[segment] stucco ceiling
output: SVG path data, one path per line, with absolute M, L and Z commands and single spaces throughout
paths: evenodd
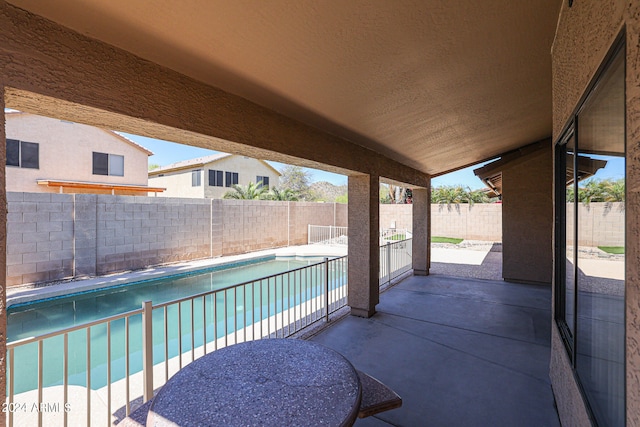
M 551 46 L 562 0 L 324 0 L 179 0 L 10 0 L 10 3 L 182 73 L 351 140 L 425 172 L 437 174 L 489 158 L 551 135 Z

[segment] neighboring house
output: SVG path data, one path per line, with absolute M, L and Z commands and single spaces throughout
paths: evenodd
M 220 153 L 214 155 L 183 161 L 162 167 L 149 172 L 149 181 L 152 185 L 166 188 L 165 192 L 159 195 L 167 197 L 214 198 L 222 198 L 226 192 L 231 190 L 231 186 L 235 184 L 246 185 L 251 182 L 255 183 L 260 182 L 270 188 L 276 187 L 279 182 L 280 173 L 265 161 L 239 155 Z
M 27 192 L 85 193 L 128 195 L 146 195 L 150 192 L 162 192 L 163 188 L 152 188 L 148 186 L 148 157 L 153 153 L 132 141 L 114 132 L 90 126 L 22 112 L 6 112 L 6 144 L 7 150 L 6 173 L 6 191 Z

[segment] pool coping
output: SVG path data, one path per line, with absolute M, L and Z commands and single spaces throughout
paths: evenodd
M 197 271 L 220 267 L 229 267 L 235 264 L 242 265 L 247 262 L 278 257 L 330 257 L 346 255 L 347 246 L 325 245 L 300 245 L 259 251 L 236 255 L 204 259 L 166 265 L 154 266 L 139 270 L 117 273 L 94 277 L 64 280 L 50 285 L 36 287 L 30 286 L 24 286 L 7 289 L 6 308 L 35 301 L 106 288 L 171 276 L 185 275 Z

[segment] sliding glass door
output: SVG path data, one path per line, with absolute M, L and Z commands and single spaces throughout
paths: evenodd
M 583 392 L 598 426 L 625 426 L 625 321 L 625 240 L 625 74 L 624 47 L 620 46 L 613 55 L 575 115 L 569 128 L 556 147 L 556 203 L 558 211 L 556 241 L 556 317 Z

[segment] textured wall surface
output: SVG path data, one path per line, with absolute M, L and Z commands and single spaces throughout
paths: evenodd
M 551 347 L 550 370 L 550 376 L 552 379 L 552 386 L 556 400 L 557 410 L 563 427 L 582 427 L 592 425 L 583 400 L 580 394 L 569 359 L 555 322 L 552 322 Z
M 503 188 L 502 221 L 503 264 L 502 271 L 504 280 L 512 280 L 550 284 L 552 280 L 553 266 L 553 246 L 552 242 L 553 224 L 553 151 L 550 141 L 547 147 L 532 153 L 511 164 L 502 170 Z
M 278 247 L 287 246 L 288 207 L 286 202 L 277 202 L 229 200 L 223 200 L 223 254 L 250 252 L 268 247 Z
M 627 174 L 626 178 L 627 196 L 625 205 L 626 217 L 626 268 L 625 272 L 626 312 L 626 348 L 627 426 L 640 426 L 640 221 L 640 147 L 638 143 L 640 139 L 640 3 L 636 1 L 610 1 L 586 0 L 573 2 L 573 7 L 569 8 L 566 1 L 563 7 L 552 52 L 554 139 L 560 138 L 560 134 L 597 71 L 616 38 L 624 27 L 626 34 L 626 92 Z M 551 378 L 559 408 L 571 408 L 576 413 L 583 409 L 582 399 L 573 381 L 569 366 L 558 364 L 552 365 Z M 561 412 L 563 425 L 572 425 L 573 419 L 586 419 L 582 414 Z M 556 340 L 552 350 L 552 360 L 558 360 L 557 352 L 565 352 L 563 346 Z
M 568 1 L 564 0 L 552 50 L 552 78 L 553 122 L 553 141 L 557 140 L 563 128 L 567 123 L 570 117 L 612 44 L 622 28 L 625 10 L 625 3 L 633 3 L 621 0 L 609 1 L 590 0 L 586 1 L 574 1 L 572 7 L 568 8 Z
M 233 172 L 238 173 L 238 185 L 246 186 L 250 183 L 257 183 L 257 176 L 269 176 L 269 188 L 279 187 L 279 174 L 265 162 L 244 156 L 228 156 L 209 163 L 175 171 L 157 172 L 149 176 L 149 186 L 167 188 L 164 192 L 158 193 L 158 197 L 183 197 L 220 198 L 233 189 L 226 186 L 225 172 Z M 210 170 L 223 172 L 223 186 L 209 186 L 209 174 Z M 192 183 L 192 173 L 197 169 L 201 177 L 201 185 L 194 187 Z
M 6 230 L 7 212 L 6 208 L 7 204 L 6 191 L 6 177 L 4 171 L 0 171 L 0 224 L 5 224 L 0 231 L 0 400 L 5 403 L 6 389 L 6 326 L 7 318 L 5 310 L 6 298 L 6 288 L 7 286 L 6 279 L 3 283 L 1 278 L 7 277 L 7 235 Z M 6 144 L 0 144 L 0 165 L 6 164 Z M 0 141 L 6 140 L 5 127 L 5 121 L 0 119 Z M 4 100 L 4 85 L 0 83 L 0 106 L 4 109 L 5 105 Z M 0 425 L 4 426 L 6 422 L 4 415 L 0 420 Z
M 74 195 L 41 193 L 8 193 L 7 246 L 8 251 L 7 262 L 7 285 L 53 280 L 74 276 L 74 212 L 75 208 Z M 93 271 L 86 272 L 95 274 L 95 250 L 92 262 L 87 262 L 92 265 Z M 81 256 L 79 260 L 79 267 L 88 258 Z M 93 228 L 95 231 L 95 209 L 93 215 L 94 222 Z M 95 240 L 90 245 L 95 248 Z M 78 250 L 83 251 L 80 243 Z
M 7 190 L 13 192 L 59 192 L 59 188 L 38 185 L 36 180 L 41 179 L 61 180 L 128 185 L 147 185 L 148 153 L 138 146 L 111 132 L 77 123 L 25 113 L 16 112 L 7 114 L 7 138 L 11 138 L 39 144 L 39 169 L 7 167 Z M 93 152 L 99 152 L 124 156 L 124 176 L 93 175 Z
M 412 264 L 414 275 L 429 275 L 431 246 L 429 242 L 431 207 L 430 201 L 431 197 L 430 187 L 426 189 L 414 189 L 413 194 L 413 204 L 408 206 L 412 206 L 413 218 L 413 223 L 411 228 L 413 232 L 412 243 Z
M 8 192 L 8 249 L 6 278 L 8 286 L 137 269 L 152 265 L 248 252 L 264 249 L 307 243 L 308 224 L 346 226 L 346 205 L 322 203 L 165 198 L 98 195 Z
M 501 204 L 471 204 L 449 205 L 440 204 L 431 206 L 432 220 L 431 228 L 433 236 L 451 237 L 475 240 L 502 241 L 502 212 L 503 208 Z
M 428 175 L 347 140 L 292 119 L 235 95 L 140 58 L 130 53 L 68 29 L 55 23 L 2 2 L 0 6 L 0 27 L 2 35 L 0 62 L 5 85 L 11 88 L 6 95 L 7 106 L 21 110 L 111 129 L 252 157 L 323 168 L 342 174 L 386 172 L 388 178 L 420 186 L 428 186 Z
M 412 226 L 413 208 L 411 204 L 380 204 L 380 228 L 385 229 L 389 228 L 406 229 L 411 230 Z
M 349 204 L 348 221 L 349 235 L 348 258 L 349 256 L 348 275 L 349 290 L 348 295 L 348 304 L 351 308 L 351 313 L 356 316 L 369 317 L 375 313 L 375 308 L 379 301 L 379 260 L 380 254 L 378 234 L 379 226 L 379 185 L 378 178 L 365 175 L 360 176 L 350 176 L 348 180 Z
M 578 204 L 578 221 L 580 225 L 578 238 L 580 246 L 588 246 L 592 247 L 601 246 L 625 246 L 625 212 L 626 208 L 625 203 L 616 202 L 618 203 L 602 203 Z M 566 205 L 567 219 L 567 229 L 573 229 L 573 215 L 574 205 L 570 203 Z M 569 236 L 567 241 L 572 243 L 572 236 Z
M 347 205 L 341 204 L 304 202 L 292 202 L 290 206 L 294 208 L 290 210 L 290 245 L 306 244 L 308 240 L 308 225 L 324 225 L 347 226 Z
M 464 204 L 456 205 L 432 204 L 430 208 L 431 216 L 431 235 L 436 236 L 478 240 L 494 241 L 498 242 L 502 240 L 502 204 L 476 204 L 472 205 Z M 405 228 L 412 231 L 413 204 L 382 204 L 380 208 L 380 228 L 390 228 L 395 221 L 396 228 Z
M 209 200 L 159 198 L 120 196 L 97 196 L 96 217 L 96 274 L 104 274 L 110 272 L 137 269 L 150 265 L 202 258 L 210 256 L 211 204 Z
M 627 137 L 626 145 L 627 166 L 626 243 L 626 343 L 627 347 L 626 358 L 627 426 L 640 426 L 640 220 L 640 63 L 640 1 L 628 1 L 628 8 L 625 13 L 625 20 L 627 35 L 627 75 L 626 79 L 627 117 L 626 127 Z

